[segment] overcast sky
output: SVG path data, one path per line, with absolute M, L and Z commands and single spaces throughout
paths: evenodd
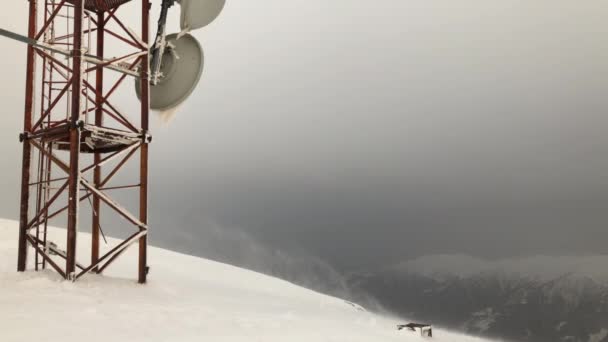
M 340 269 L 372 268 L 426 254 L 460 253 L 489 258 L 544 254 L 605 254 L 608 237 L 608 33 L 608 3 L 602 0 L 575 1 L 399 0 L 366 1 L 360 0 L 230 0 L 218 21 L 196 34 L 206 52 L 206 68 L 199 88 L 168 126 L 154 119 L 151 167 L 151 242 L 200 254 L 211 228 L 234 232 L 242 231 L 272 249 L 306 253 L 325 259 Z M 22 124 L 25 49 L 22 45 L 0 39 L 4 123 L 0 127 L 1 176 L 0 216 L 17 218 L 21 144 L 16 140 Z M 12 3 L 15 14 L 3 14 L 2 26 L 25 34 L 26 1 Z M 119 105 L 127 109 L 137 101 L 129 85 Z

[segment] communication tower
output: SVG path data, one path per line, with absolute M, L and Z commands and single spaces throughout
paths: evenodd
M 28 37 L 0 29 L 1 35 L 27 43 L 24 125 L 20 138 L 23 144 L 18 261 L 18 272 L 33 264 L 35 270 L 51 267 L 64 278 L 75 281 L 88 273 L 102 273 L 130 246 L 137 244 L 139 249 L 137 267 L 138 283 L 145 283 L 148 271 L 147 257 L 148 233 L 148 165 L 151 136 L 149 132 L 150 109 L 165 109 L 181 104 L 196 86 L 202 70 L 202 51 L 196 40 L 186 32 L 206 25 L 215 19 L 224 6 L 224 0 L 181 0 L 182 14 L 182 33 L 175 35 L 165 36 L 167 13 L 175 0 L 162 0 L 157 38 L 150 44 L 149 0 L 29 0 Z M 133 229 L 121 242 L 101 250 L 100 239 L 104 237 L 102 226 L 110 215 L 116 215 L 127 221 Z M 89 255 L 77 255 L 77 240 L 83 205 L 90 205 L 91 242 Z M 115 101 L 123 91 L 125 81 L 134 77 L 139 102 L 124 112 Z M 67 233 L 64 241 L 51 241 L 48 234 L 49 221 L 61 218 L 67 219 Z M 118 202 L 113 195 L 118 191 L 135 191 L 138 204 L 137 209 L 131 211 Z M 136 173 L 132 184 L 116 183 L 120 171 Z M 28 251 L 35 254 L 28 263 Z M 134 163 L 136 168 L 125 166 Z

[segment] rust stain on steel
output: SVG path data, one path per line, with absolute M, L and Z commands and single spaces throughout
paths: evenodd
M 101 202 L 99 196 L 94 196 L 92 202 L 92 235 L 91 258 L 91 263 L 96 264 L 99 259 L 101 217 Z M 100 66 L 96 70 L 95 103 L 95 125 L 99 127 L 103 125 L 103 90 L 104 68 Z M 97 58 L 103 60 L 104 56 L 105 34 L 104 35 L 105 23 L 105 16 L 103 12 L 99 12 L 97 16 L 98 29 L 97 32 Z M 101 162 L 102 158 L 100 153 L 96 152 L 94 155 L 94 163 L 96 166 L 94 170 L 93 187 L 100 189 L 102 173 Z M 98 270 L 96 266 L 93 270 L 96 274 Z
M 76 257 L 76 250 L 78 223 L 79 200 L 78 199 L 81 175 L 79 167 L 80 155 L 81 131 L 79 126 L 81 106 L 81 91 L 83 83 L 82 79 L 83 51 L 82 39 L 84 8 L 84 0 L 74 0 L 73 49 L 72 66 L 73 70 L 71 99 L 70 140 L 68 203 L 67 241 L 66 244 L 67 253 L 66 262 L 66 275 L 69 277 L 75 273 Z
M 18 262 L 17 269 L 21 272 L 25 271 L 27 260 L 27 253 L 26 228 L 28 221 L 29 194 L 31 146 L 26 139 L 23 143 L 22 168 L 21 196 L 20 203 L 20 224 L 18 246 Z M 25 98 L 24 123 L 24 133 L 29 134 L 32 128 L 33 114 L 34 91 L 35 73 L 35 55 L 33 46 L 28 46 L 27 51 L 26 83 Z M 28 34 L 29 38 L 34 38 L 37 30 L 37 6 L 38 4 L 36 0 L 30 0 L 29 5 Z
M 149 157 L 148 153 L 149 141 L 145 139 L 141 147 L 140 166 L 140 199 L 139 218 L 146 226 L 148 223 L 148 169 Z M 140 66 L 141 78 L 141 125 L 143 132 L 147 134 L 149 127 L 149 104 L 150 84 L 148 78 L 149 62 L 149 50 L 145 49 L 148 54 L 142 61 Z M 148 270 L 147 261 L 147 234 L 141 237 L 139 241 L 138 283 L 146 283 Z M 149 42 L 149 13 L 150 5 L 149 0 L 142 0 L 142 41 L 146 46 Z

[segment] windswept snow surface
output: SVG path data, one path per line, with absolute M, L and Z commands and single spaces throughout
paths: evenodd
M 134 281 L 136 274 L 136 248 L 132 248 L 110 268 L 105 276 L 90 275 L 75 283 L 63 281 L 52 271 L 15 273 L 17 236 L 17 225 L 14 221 L 0 220 L 0 341 L 131 341 L 264 341 L 268 342 L 365 341 L 423 341 L 419 335 L 396 331 L 396 325 L 402 321 L 376 315 L 342 300 L 317 293 L 278 279 L 224 264 L 155 248 L 149 250 L 150 277 L 148 285 L 138 285 Z M 483 340 L 434 330 L 437 341 L 462 342 L 483 342 Z M 65 231 L 53 228 L 48 235 L 57 243 L 64 240 Z M 78 243 L 80 247 L 89 246 L 88 236 L 81 234 Z M 84 259 L 87 248 L 83 248 L 79 256 Z

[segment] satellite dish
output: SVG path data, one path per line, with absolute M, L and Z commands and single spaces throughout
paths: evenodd
M 181 7 L 181 30 L 195 30 L 207 26 L 218 17 L 225 5 L 226 0 L 179 0 Z
M 166 36 L 167 47 L 164 51 L 160 68 L 161 75 L 158 84 L 150 86 L 150 108 L 154 110 L 163 111 L 171 109 L 176 107 L 187 99 L 195 89 L 201 77 L 204 63 L 204 58 L 203 51 L 198 41 L 189 34 L 185 34 L 180 37 L 177 33 Z M 137 95 L 141 100 L 141 80 L 137 78 L 136 85 L 136 91 Z

